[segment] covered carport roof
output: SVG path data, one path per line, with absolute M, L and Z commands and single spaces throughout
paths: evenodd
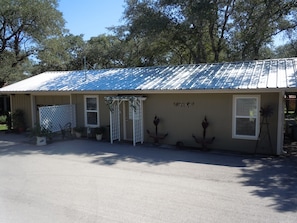
M 165 91 L 188 90 L 210 90 L 233 89 L 245 90 L 254 89 L 297 89 L 297 58 L 283 58 L 281 59 L 275 59 L 224 63 L 196 64 L 169 66 L 147 67 L 123 68 L 118 68 L 94 70 L 68 71 L 57 71 L 45 72 L 2 88 L 0 90 L 3 94 L 16 93 L 43 92 L 68 92 L 113 91 Z

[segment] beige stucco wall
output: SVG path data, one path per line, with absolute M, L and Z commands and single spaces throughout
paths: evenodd
M 58 105 L 69 104 L 70 102 L 70 96 L 35 96 L 35 102 L 37 106 L 45 106 Z
M 72 104 L 75 104 L 76 106 L 76 115 L 77 119 L 76 117 L 77 126 L 84 126 L 84 96 L 80 94 L 73 94 L 75 95 L 71 95 L 72 100 Z
M 109 126 L 110 122 L 110 111 L 107 106 L 104 99 L 104 95 L 100 95 L 99 100 L 100 119 L 100 125 L 103 126 Z
M 187 94 L 183 93 L 177 94 L 162 94 L 150 94 L 144 95 L 148 98 L 144 102 L 144 130 L 145 142 L 154 142 L 145 131 L 147 130 L 154 131 L 153 119 L 156 114 L 160 118 L 159 133 L 168 133 L 168 136 L 161 142 L 165 144 L 175 145 L 177 141 L 182 141 L 185 146 L 198 148 L 202 146 L 196 143 L 192 136 L 192 134 L 198 137 L 202 137 L 203 131 L 201 124 L 205 116 L 208 118 L 209 124 L 206 135 L 208 137 L 215 137 L 214 143 L 208 147 L 211 148 L 227 150 L 231 150 L 239 152 L 254 152 L 257 141 L 255 140 L 232 139 L 232 118 L 233 96 L 241 94 L 225 93 L 216 94 L 206 93 L 202 94 L 195 93 Z M 273 147 L 273 152 L 276 152 L 277 136 L 277 127 L 278 107 L 279 93 L 268 93 L 262 94 L 258 93 L 254 93 L 250 95 L 260 95 L 261 99 L 261 106 L 265 106 L 269 105 L 273 107 L 274 111 L 273 115 L 270 119 L 269 129 L 271 136 Z M 32 121 L 30 115 L 31 111 L 29 95 L 12 95 L 13 109 L 20 108 L 24 110 L 29 124 Z M 84 126 L 84 94 L 71 94 L 71 102 L 76 105 L 77 126 Z M 36 96 L 35 101 L 36 105 L 67 104 L 70 102 L 70 96 Z M 109 110 L 104 101 L 104 95 L 94 94 L 86 94 L 89 95 L 99 95 L 100 126 L 109 126 Z M 264 141 L 259 144 L 257 151 L 263 153 L 270 153 L 268 140 Z
M 72 103 L 76 105 L 77 124 L 77 126 L 84 126 L 85 121 L 84 110 L 84 95 L 80 94 L 74 94 L 70 97 L 72 98 Z M 99 120 L 100 126 L 105 126 L 109 125 L 109 111 L 105 103 L 103 95 L 93 94 L 86 94 L 89 96 L 98 96 L 99 100 L 99 112 L 100 110 Z
M 56 95 L 52 96 L 46 95 L 37 95 L 32 97 L 35 101 L 34 105 L 35 103 L 36 111 L 38 106 L 43 106 L 58 105 L 69 104 L 71 100 L 73 102 L 71 103 L 76 105 L 77 126 L 84 126 L 85 121 L 84 118 L 84 94 L 73 94 L 71 95 Z M 31 115 L 31 95 L 26 95 L 18 94 L 12 96 L 12 112 L 16 109 L 21 109 L 25 111 L 26 118 L 26 122 L 29 128 L 32 122 Z M 99 96 L 100 124 L 105 126 L 109 125 L 109 110 L 105 104 L 103 95 L 93 94 L 86 94 L 89 95 L 94 95 Z M 38 116 L 37 111 L 36 114 Z
M 155 115 L 159 116 L 161 120 L 159 126 L 159 132 L 168 133 L 168 135 L 163 142 L 167 144 L 175 145 L 177 141 L 182 141 L 186 146 L 197 147 L 201 147 L 195 141 L 192 136 L 192 134 L 198 137 L 202 137 L 203 131 L 201 124 L 205 116 L 207 117 L 209 124 L 206 134 L 207 137 L 215 137 L 214 143 L 208 147 L 212 148 L 230 150 L 241 152 L 253 152 L 256 147 L 256 140 L 248 140 L 232 139 L 232 118 L 233 94 L 229 93 L 225 94 L 170 94 L 148 95 L 147 99 L 144 103 L 144 128 L 152 131 L 154 130 L 153 119 Z M 274 151 L 276 151 L 278 104 L 278 93 L 272 94 L 252 94 L 261 96 L 261 106 L 271 105 L 274 110 L 273 116 L 270 119 L 270 123 L 269 127 Z M 256 151 L 265 153 L 269 151 L 269 145 L 268 141 L 262 141 Z M 152 141 L 146 133 L 145 141 Z M 189 103 L 189 108 L 187 105 Z M 180 104 L 180 106 L 175 105 Z
M 174 144 L 178 141 L 182 141 L 186 146 L 198 146 L 193 139 L 192 134 L 198 137 L 202 137 L 203 131 L 201 124 L 205 116 L 207 117 L 209 124 L 206 135 L 208 137 L 216 137 L 218 142 L 220 138 L 225 138 L 231 130 L 231 125 L 232 117 L 229 115 L 232 111 L 232 97 L 229 101 L 229 95 L 217 95 L 214 97 L 210 94 L 205 94 L 201 95 L 197 94 L 179 95 L 150 95 L 145 102 L 144 109 L 146 118 L 144 124 L 146 129 L 154 130 L 153 119 L 156 114 L 160 119 L 159 132 L 168 133 L 168 138 L 167 136 L 163 143 Z M 219 132 L 219 126 L 224 126 L 228 128 L 223 132 Z M 146 135 L 146 140 L 149 140 L 148 135 Z M 188 102 L 190 106 L 187 106 Z

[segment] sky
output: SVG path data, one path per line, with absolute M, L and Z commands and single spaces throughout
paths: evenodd
M 84 34 L 84 40 L 88 40 L 92 37 L 95 37 L 102 34 L 108 34 L 108 30 L 105 28 L 124 24 L 121 20 L 123 16 L 124 9 L 124 0 L 59 0 L 59 5 L 58 10 L 61 11 L 66 22 L 65 28 L 68 29 L 70 33 L 74 35 Z

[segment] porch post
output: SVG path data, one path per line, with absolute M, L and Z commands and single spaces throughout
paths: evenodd
M 126 140 L 127 140 L 127 136 L 126 123 L 126 106 L 125 102 L 121 104 L 124 104 L 122 105 L 123 109 L 122 113 L 123 127 L 123 139 Z
M 34 126 L 36 122 L 36 109 L 35 96 L 31 94 L 30 96 L 31 110 L 31 121 L 32 119 L 31 127 L 35 127 Z
M 113 133 L 112 135 L 113 131 L 113 115 L 111 109 L 110 111 L 110 143 L 113 144 Z
M 134 97 L 132 104 L 133 102 L 133 110 L 132 114 L 133 120 L 133 146 L 137 145 L 136 144 L 136 133 L 135 124 L 136 126 L 135 119 L 135 111 L 136 113 L 135 109 L 136 105 L 135 104 L 135 100 L 136 100 Z
M 286 92 L 282 91 L 280 92 L 279 93 L 279 100 L 278 105 L 279 103 L 278 110 L 278 119 L 277 136 L 277 149 L 276 154 L 279 155 L 283 153 L 283 149 L 284 131 L 284 97 L 285 93 Z
M 141 144 L 145 143 L 144 142 L 144 129 L 143 125 L 144 127 L 143 120 L 143 100 L 140 100 L 140 112 L 141 116 L 140 114 L 141 121 L 140 119 L 141 131 Z
M 10 93 L 9 98 L 10 96 L 10 110 L 11 112 L 14 111 L 13 104 L 13 97 Z
M 120 104 L 123 102 L 118 99 L 117 102 L 117 136 L 119 141 L 121 141 L 121 130 L 120 115 Z

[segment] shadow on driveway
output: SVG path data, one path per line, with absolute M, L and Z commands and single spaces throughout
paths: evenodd
M 274 202 L 273 208 L 281 212 L 297 212 L 297 165 L 289 159 L 285 158 L 263 158 L 261 159 L 254 159 L 246 160 L 247 167 L 249 166 L 254 168 L 246 168 L 242 169 L 242 173 L 239 177 L 243 179 L 242 183 L 245 186 L 249 186 L 256 188 L 252 191 L 253 195 L 258 196 L 264 198 L 262 199 L 268 198 L 272 199 Z
M 24 156 L 36 153 L 48 155 L 73 155 L 91 157 L 91 163 L 98 165 L 114 165 L 120 162 L 128 162 L 143 163 L 151 165 L 157 165 L 166 164 L 172 162 L 186 162 L 213 165 L 225 166 L 239 169 L 240 174 L 237 176 L 241 184 L 246 187 L 252 187 L 252 195 L 267 199 L 272 199 L 274 204 L 271 208 L 281 212 L 297 212 L 297 164 L 292 159 L 284 157 L 264 157 L 248 155 L 238 155 L 230 153 L 203 152 L 197 151 L 188 151 L 144 145 L 133 146 L 125 143 L 117 143 L 111 144 L 107 142 L 99 142 L 91 140 L 78 139 L 63 141 L 59 140 L 45 146 L 39 147 L 29 143 L 27 137 L 20 135 L 4 134 L 0 134 L 0 158 L 4 156 Z
M 50 155 L 74 155 L 92 157 L 92 163 L 103 165 L 113 165 L 119 162 L 129 162 L 146 163 L 152 165 L 158 165 L 177 161 L 208 164 L 235 167 L 245 167 L 243 160 L 250 156 L 227 156 L 222 156 L 222 155 L 209 152 L 203 152 L 196 150 L 191 151 L 187 150 L 180 150 L 173 148 L 158 147 L 151 145 L 136 145 L 135 148 L 132 144 L 124 143 L 117 143 L 111 144 L 108 142 L 100 142 L 93 140 L 82 139 L 64 140 L 66 141 L 56 140 L 48 145 L 39 147 L 35 145 L 24 135 L 4 134 L 0 134 L 0 156 L 27 155 L 38 153 Z

